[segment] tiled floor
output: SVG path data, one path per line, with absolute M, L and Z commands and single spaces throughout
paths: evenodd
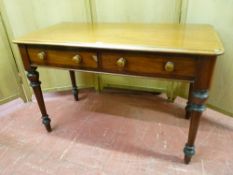
M 47 133 L 41 124 L 41 116 L 35 101 L 34 102 L 25 104 L 19 100 L 16 100 L 0 107 L 0 175 L 47 175 L 54 174 L 71 175 L 75 174 L 80 175 L 139 175 L 143 174 L 148 175 L 181 175 L 185 174 L 196 175 L 231 175 L 233 166 L 233 118 L 221 114 L 212 110 L 207 110 L 202 118 L 199 132 L 196 144 L 197 153 L 192 160 L 190 165 L 183 164 L 183 154 L 182 150 L 187 138 L 189 121 L 184 119 L 184 109 L 186 101 L 178 97 L 175 103 L 167 103 L 166 99 L 163 95 L 157 96 L 145 93 L 140 93 L 117 91 L 105 91 L 99 94 L 91 90 L 82 90 L 80 94 L 80 101 L 76 103 L 70 93 L 45 94 L 47 108 L 52 120 L 53 133 Z

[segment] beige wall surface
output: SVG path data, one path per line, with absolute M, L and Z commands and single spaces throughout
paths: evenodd
M 204 0 L 206 1 L 198 0 L 189 0 L 187 11 L 187 23 L 205 23 L 212 24 L 218 32 L 223 42 L 225 49 L 225 54 L 219 57 L 216 64 L 212 85 L 210 93 L 210 97 L 208 103 L 213 107 L 228 113 L 233 116 L 233 56 L 232 58 L 233 52 L 233 11 L 232 13 L 233 1 L 231 0 Z
M 2 24 L 1 15 L 0 17 L 0 104 L 8 101 L 18 97 L 19 95 L 20 97 L 20 86 L 17 81 L 17 78 L 15 74 L 17 71 L 16 72 L 16 67 L 14 63 L 14 59 L 12 53 L 10 49 L 9 42 L 8 42 L 3 23 Z
M 85 0 L 58 0 L 60 1 L 52 0 L 2 0 L 1 3 L 5 19 L 8 24 L 8 31 L 9 29 L 11 34 L 10 39 L 12 40 L 17 37 L 21 36 L 25 34 L 50 25 L 65 21 L 84 22 L 89 22 L 90 20 L 88 5 Z M 53 91 L 66 89 L 70 87 L 70 80 L 68 72 L 63 70 L 39 68 L 40 75 L 42 83 L 42 88 L 47 91 L 51 90 Z M 86 73 L 77 73 L 77 80 L 80 87 L 89 87 L 94 85 L 93 81 L 93 75 Z M 16 58 L 19 64 L 21 64 L 17 66 L 22 66 L 19 55 Z M 16 47 L 15 49 L 13 45 L 15 55 L 18 55 Z
M 180 2 L 179 0 L 145 0 L 141 1 L 129 0 L 92 0 L 92 8 L 94 19 L 97 22 L 134 22 L 153 23 L 157 22 L 166 23 L 175 23 L 179 22 Z

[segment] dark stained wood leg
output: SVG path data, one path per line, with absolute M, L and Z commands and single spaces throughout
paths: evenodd
M 191 160 L 192 156 L 195 154 L 195 150 L 194 143 L 197 135 L 197 131 L 199 126 L 200 118 L 206 107 L 205 108 L 205 103 L 208 97 L 208 90 L 210 86 L 211 82 L 211 78 L 213 73 L 214 66 L 216 61 L 216 56 L 203 56 L 198 58 L 197 63 L 197 70 L 195 80 L 191 88 L 189 101 L 190 101 L 188 109 L 191 111 L 191 116 L 190 125 L 189 129 L 188 140 L 183 150 L 185 155 L 184 160 L 187 165 Z
M 184 153 L 185 155 L 184 160 L 187 165 L 191 160 L 192 157 L 195 153 L 195 149 L 194 144 L 196 137 L 200 119 L 201 116 L 206 107 L 205 106 L 205 101 L 207 100 L 208 96 L 208 91 L 206 90 L 198 90 L 192 92 L 192 99 L 190 103 L 190 111 L 192 112 L 191 116 L 192 115 L 190 123 L 189 133 L 188 137 L 188 141 L 184 148 Z
M 191 103 L 192 94 L 193 88 L 193 83 L 190 83 L 189 86 L 189 94 L 187 104 L 185 109 L 186 111 L 185 117 L 186 119 L 190 119 L 192 112 L 190 109 Z
M 30 84 L 33 89 L 39 107 L 42 115 L 42 123 L 43 123 L 45 127 L 48 132 L 52 131 L 50 124 L 51 120 L 48 115 L 46 109 L 44 101 L 43 96 L 41 89 L 41 85 L 40 87 L 41 82 L 39 80 L 39 74 L 36 70 L 36 67 L 31 67 L 28 71 L 28 72 L 27 76 L 30 81 Z
M 69 71 L 72 85 L 72 92 L 74 96 L 74 98 L 77 102 L 79 100 L 78 95 L 78 89 L 76 84 L 75 73 L 75 72 L 71 70 Z

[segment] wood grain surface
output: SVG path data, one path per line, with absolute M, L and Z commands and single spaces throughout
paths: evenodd
M 57 45 L 68 46 L 72 46 L 88 48 L 116 49 L 125 50 L 161 52 L 196 54 L 215 55 L 221 55 L 224 51 L 222 44 L 218 36 L 214 30 L 210 25 L 194 25 L 172 24 L 129 24 L 123 23 L 115 24 L 111 23 L 101 24 L 73 23 L 61 23 L 32 33 L 15 40 L 14 43 L 35 44 Z

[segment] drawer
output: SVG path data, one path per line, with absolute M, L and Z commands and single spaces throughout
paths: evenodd
M 52 66 L 56 67 L 71 68 L 92 69 L 97 68 L 98 66 L 97 57 L 97 53 L 93 51 L 83 50 L 78 49 L 76 48 L 56 47 L 52 47 L 46 46 L 48 47 L 34 46 L 29 46 L 27 50 L 28 52 L 29 57 L 32 64 L 41 65 Z
M 158 54 L 146 53 L 129 53 L 125 52 L 121 53 L 115 52 L 109 52 L 107 51 L 101 54 L 101 66 L 104 71 L 108 72 L 119 73 L 123 73 L 145 75 L 151 76 L 156 75 L 167 78 L 180 78 L 185 78 L 183 77 L 189 78 L 194 77 L 196 72 L 196 58 L 189 56 L 178 56 Z

